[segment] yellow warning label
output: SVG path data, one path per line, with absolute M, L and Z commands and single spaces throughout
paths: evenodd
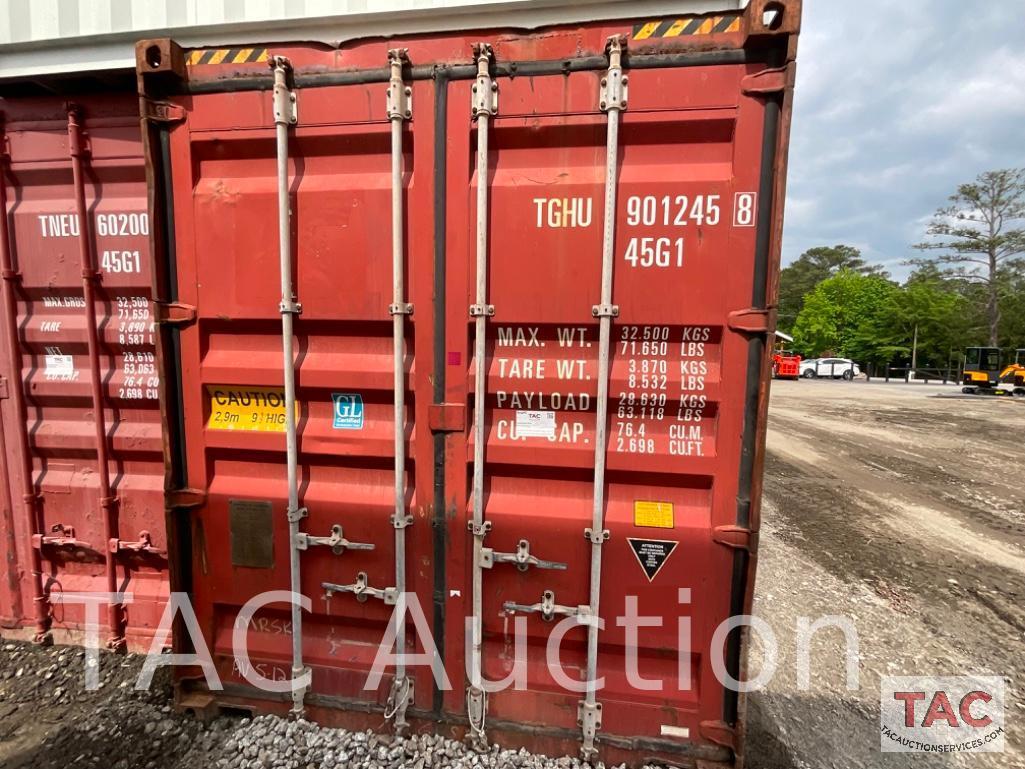
M 208 385 L 207 390 L 210 406 L 210 414 L 207 425 L 207 429 L 241 431 L 286 432 L 286 413 L 284 392 L 282 388 L 226 386 Z M 299 405 L 297 402 L 295 412 L 298 419 Z
M 189 66 L 216 64 L 235 64 L 262 63 L 268 61 L 268 51 L 264 48 L 245 48 L 225 49 L 218 49 L 194 50 L 190 51 L 186 61 Z
M 640 40 L 708 35 L 739 32 L 741 25 L 741 15 L 687 17 L 679 19 L 662 19 L 645 22 L 633 26 L 633 39 Z
M 674 505 L 670 502 L 644 501 L 634 501 L 634 524 L 639 527 L 674 528 Z

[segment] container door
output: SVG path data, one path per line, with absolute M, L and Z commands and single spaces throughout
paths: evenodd
M 116 622 L 127 622 L 127 639 L 133 646 L 147 648 L 167 597 L 167 546 L 164 521 L 162 441 L 154 342 L 154 313 L 150 298 L 151 266 L 145 175 L 135 97 L 125 96 L 82 96 L 69 113 L 65 99 L 5 99 L 5 131 L 9 152 L 5 174 L 11 272 L 4 276 L 13 302 L 13 318 L 4 313 L 5 339 L 14 338 L 15 350 L 5 350 L 3 369 L 6 386 L 3 427 L 12 492 L 13 537 L 19 552 L 22 606 L 31 617 L 33 602 L 32 548 L 41 559 L 45 608 L 56 631 L 81 632 L 85 618 L 83 607 L 61 595 L 91 592 L 108 593 L 110 583 L 133 597 Z M 78 216 L 72 164 L 73 134 L 77 134 L 86 222 Z M 84 272 L 95 294 L 92 307 L 84 300 L 81 252 L 83 243 L 92 266 Z M 89 341 L 89 315 L 95 324 L 98 367 L 92 364 Z M 103 439 L 98 439 L 93 384 L 97 386 Z M 124 626 L 101 638 L 124 642 Z M 98 464 L 101 441 L 108 458 L 106 469 Z M 101 469 L 105 469 L 110 488 L 103 490 Z M 30 499 L 24 500 L 27 468 Z M 24 422 L 15 403 L 24 403 Z
M 363 687 L 387 633 L 402 564 L 419 613 L 403 615 L 407 651 L 439 651 L 447 677 L 436 684 L 424 658 L 409 666 L 415 685 L 410 721 L 475 739 L 560 753 L 580 747 L 588 759 L 672 754 L 685 761 L 730 762 L 739 746 L 737 700 L 712 673 L 725 646 L 725 670 L 739 676 L 739 635 L 713 635 L 720 623 L 750 607 L 768 370 L 766 346 L 778 235 L 790 88 L 792 55 L 798 5 L 757 0 L 741 14 L 558 25 L 544 30 L 352 40 L 337 48 L 305 45 L 182 51 L 170 40 L 142 41 L 137 49 L 151 132 L 168 150 L 153 158 L 170 182 L 174 242 L 162 243 L 161 273 L 174 278 L 179 313 L 196 317 L 162 353 L 169 371 L 180 363 L 182 425 L 169 424 L 169 443 L 184 447 L 172 503 L 199 503 L 188 512 L 193 592 L 201 628 L 229 690 L 214 701 L 285 710 L 289 697 L 255 691 L 256 678 L 292 679 L 295 646 L 314 675 L 305 705 L 316 719 L 381 728 L 398 714 L 387 698 L 400 674 L 389 664 L 381 681 Z M 413 104 L 400 125 L 406 296 L 396 296 L 392 263 L 392 52 L 409 45 L 399 77 Z M 258 607 L 248 626 L 249 663 L 236 664 L 231 642 L 245 604 L 261 592 L 287 590 L 297 554 L 300 592 L 313 600 L 299 628 L 282 602 Z M 289 534 L 283 362 L 295 367 L 298 399 L 298 534 Z M 406 451 L 398 486 L 408 517 L 405 560 L 397 557 L 394 392 L 404 393 Z M 278 204 L 275 121 L 287 125 L 284 206 Z M 291 282 L 282 289 L 278 236 L 283 208 Z M 296 355 L 284 362 L 282 312 L 294 318 Z M 396 328 L 403 329 L 401 382 L 393 386 Z M 628 49 L 614 75 L 614 40 Z M 180 693 L 204 692 L 179 673 Z M 277 79 L 287 58 L 293 78 Z
M 603 483 L 605 544 L 601 546 L 599 664 L 602 734 L 678 739 L 703 737 L 701 722 L 721 721 L 724 697 L 708 658 L 712 630 L 730 615 L 734 549 L 717 542 L 716 528 L 735 524 L 750 337 L 726 326 L 726 318 L 751 306 L 764 108 L 762 100 L 741 95 L 741 81 L 757 64 L 629 71 L 629 106 L 622 115 L 614 174 L 616 195 L 613 277 L 607 452 Z M 472 204 L 450 206 L 458 236 L 448 290 L 449 344 L 463 362 L 462 396 L 473 403 L 475 319 L 467 316 L 475 297 L 476 189 L 487 184 L 487 304 L 484 452 L 483 665 L 484 679 L 498 682 L 523 665 L 526 689 L 511 687 L 487 697 L 487 720 L 525 723 L 580 731 L 587 665 L 587 632 L 575 620 L 589 605 L 592 553 L 592 526 L 599 363 L 599 332 L 608 117 L 599 107 L 603 71 L 498 79 L 498 109 L 489 126 L 487 168 L 474 163 L 480 121 L 471 121 L 471 82 L 452 84 L 449 103 L 450 163 L 451 194 Z M 468 491 L 462 511 L 472 523 L 473 449 L 472 442 L 451 470 L 450 483 Z M 466 536 L 466 595 L 473 580 L 472 531 Z M 649 618 L 632 634 L 615 619 L 632 615 Z M 548 646 L 559 641 L 561 669 L 548 663 Z M 526 645 L 515 649 L 516 621 L 525 622 Z
M 294 321 L 302 549 L 298 552 L 302 594 L 313 600 L 301 626 L 305 665 L 311 669 L 313 693 L 344 701 L 388 698 L 391 667 L 376 693 L 362 690 L 392 613 L 396 581 L 394 463 L 391 195 L 391 128 L 385 111 L 387 83 L 297 90 L 298 123 L 289 129 L 288 189 L 294 299 L 302 306 Z M 195 96 L 184 121 L 170 129 L 179 302 L 196 308 L 196 323 L 181 331 L 182 390 L 188 486 L 206 495 L 192 515 L 192 562 L 195 608 L 222 678 L 239 684 L 259 676 L 281 682 L 292 678 L 292 621 L 287 603 L 259 604 L 249 626 L 248 648 L 253 668 L 244 670 L 233 660 L 232 631 L 243 605 L 263 592 L 289 589 L 291 545 L 287 505 L 276 150 L 271 92 Z M 420 594 L 423 607 L 431 606 L 432 573 L 421 551 L 430 545 L 431 465 L 416 461 L 418 446 L 431 446 L 425 411 L 430 402 L 429 360 L 431 316 L 430 119 L 425 115 L 423 134 L 403 127 L 405 281 L 414 312 L 405 316 L 404 368 L 406 464 L 402 481 L 409 516 L 407 589 Z M 429 670 L 414 690 L 430 702 Z

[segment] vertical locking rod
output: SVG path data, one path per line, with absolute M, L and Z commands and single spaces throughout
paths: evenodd
M 486 694 L 483 687 L 482 671 L 483 593 L 482 548 L 487 527 L 484 520 L 484 452 L 486 439 L 485 422 L 485 407 L 487 368 L 486 363 L 486 324 L 491 311 L 487 303 L 488 201 L 489 166 L 488 153 L 489 118 L 497 111 L 497 85 L 490 76 L 490 64 L 493 53 L 490 44 L 478 43 L 474 48 L 478 72 L 472 91 L 471 115 L 477 120 L 476 264 L 475 304 L 470 311 L 475 320 L 474 371 L 474 442 L 472 488 L 472 514 L 473 554 L 470 683 L 467 693 L 468 718 L 473 741 L 478 748 L 485 745 Z
M 299 524 L 304 512 L 299 508 L 298 490 L 298 453 L 296 429 L 296 404 L 293 335 L 294 316 L 301 311 L 301 305 L 297 304 L 293 287 L 291 259 L 288 153 L 289 126 L 297 123 L 295 95 L 289 88 L 290 62 L 286 57 L 275 56 L 271 61 L 274 79 L 273 92 L 273 107 L 276 136 L 279 244 L 281 295 L 280 307 L 282 334 L 286 438 L 288 500 L 287 515 L 289 526 L 290 585 L 292 593 L 301 594 L 299 539 Z M 291 603 L 293 669 L 292 713 L 299 714 L 303 712 L 305 695 L 311 677 L 303 662 L 302 623 L 302 608 L 296 600 Z
M 395 613 L 396 629 L 395 646 L 397 658 L 388 711 L 394 718 L 393 724 L 397 733 L 403 733 L 408 726 L 405 715 L 411 695 L 411 682 L 407 677 L 405 661 L 405 644 L 406 540 L 405 529 L 409 522 L 406 509 L 405 492 L 406 453 L 405 446 L 405 317 L 412 312 L 412 306 L 406 303 L 404 277 L 403 122 L 411 117 L 411 90 L 403 81 L 403 65 L 408 59 L 406 49 L 392 49 L 388 53 L 391 73 L 387 95 L 387 108 L 391 126 L 392 257 L 393 287 L 392 304 L 389 309 L 393 322 L 394 372 L 394 511 L 392 520 L 395 534 L 395 588 L 400 602 Z
M 605 197 L 600 304 L 593 308 L 593 314 L 599 318 L 598 380 L 597 392 L 592 523 L 587 534 L 591 543 L 590 588 L 590 612 L 587 643 L 587 685 L 584 701 L 580 704 L 579 719 L 582 730 L 582 757 L 588 761 L 596 755 L 595 735 L 601 724 L 601 705 L 596 700 L 595 684 L 597 677 L 599 599 L 601 584 L 602 551 L 606 537 L 604 526 L 605 483 L 611 323 L 618 310 L 612 303 L 612 292 L 615 234 L 618 151 L 618 133 L 620 112 L 626 107 L 626 79 L 621 68 L 622 38 L 615 36 L 610 38 L 608 47 L 609 67 L 601 87 L 600 108 L 608 113 L 606 156 Z
M 7 347 L 10 377 L 10 393 L 13 403 L 13 416 L 21 481 L 22 515 L 26 532 L 30 537 L 44 534 L 39 496 L 35 489 L 24 390 L 22 348 L 18 332 L 17 297 L 14 285 L 21 277 L 14 269 L 10 243 L 6 190 L 6 167 L 9 157 L 3 152 L 4 136 L 0 130 L 0 271 L 3 283 L 3 324 Z M 48 643 L 53 640 L 50 634 L 51 618 L 51 605 L 49 595 L 44 586 L 41 550 L 29 545 L 35 638 L 36 643 Z
M 105 418 L 105 404 L 103 378 L 100 369 L 100 341 L 96 318 L 96 289 L 100 276 L 92 251 L 90 235 L 90 219 L 85 199 L 85 181 L 81 161 L 86 152 L 82 135 L 79 111 L 74 105 L 68 105 L 68 130 L 73 179 L 76 213 L 79 223 L 78 241 L 87 335 L 87 346 L 90 365 L 90 377 L 99 487 L 99 499 L 105 534 L 105 571 L 107 592 L 112 595 L 118 592 L 116 556 L 116 544 L 120 539 L 118 514 L 112 490 L 109 469 L 109 449 Z M 107 611 L 109 635 L 108 648 L 121 651 L 126 649 L 124 605 L 120 602 L 108 604 Z

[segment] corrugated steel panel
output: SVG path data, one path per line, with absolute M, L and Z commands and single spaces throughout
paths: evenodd
M 764 27 L 761 2 L 741 14 L 589 22 L 530 32 L 507 30 L 351 42 L 339 50 L 298 44 L 190 51 L 164 39 L 139 43 L 154 209 L 163 213 L 154 243 L 158 299 L 195 307 L 198 322 L 159 337 L 165 400 L 169 488 L 187 483 L 194 506 L 178 551 L 204 636 L 226 689 L 209 693 L 195 675 L 179 677 L 179 702 L 286 711 L 291 704 L 324 721 L 378 729 L 401 714 L 414 724 L 561 753 L 595 743 L 605 761 L 657 757 L 704 766 L 737 761 L 743 729 L 737 695 L 715 677 L 713 659 L 721 652 L 730 675 L 742 678 L 741 634 L 713 635 L 724 620 L 750 612 L 759 521 L 759 497 L 790 110 L 800 2 L 787 1 L 778 27 Z M 438 685 L 425 664 L 388 668 L 379 686 L 364 688 L 401 591 L 419 602 L 427 628 L 400 614 L 404 653 L 438 652 L 453 687 Z M 602 675 L 594 696 L 566 684 L 544 660 L 560 619 L 598 614 L 606 623 L 599 632 L 572 623 L 561 644 L 563 673 L 571 682 Z M 399 70 L 413 100 L 411 114 L 388 112 L 389 47 L 408 47 L 409 65 Z M 312 599 L 307 613 L 277 602 L 240 623 L 242 606 L 258 593 L 292 587 Z M 482 695 L 466 664 L 468 653 L 492 682 L 523 664 L 526 685 Z M 296 696 L 254 690 L 252 673 L 285 681 L 312 671 L 312 687 Z M 628 107 L 607 84 L 620 76 L 606 47 L 613 37 L 627 45 Z M 280 56 L 290 61 L 298 113 L 292 126 L 283 70 L 274 95 L 266 62 Z M 633 596 L 637 614 L 659 620 L 633 639 L 620 623 Z M 245 631 L 252 664 L 242 668 L 234 655 L 232 631 Z M 293 369 L 298 403 L 294 415 L 285 404 Z M 664 684 L 655 692 L 637 686 L 633 673 Z M 493 44 L 493 60 L 473 50 L 479 39 Z M 681 619 L 690 623 L 689 643 L 679 640 Z M 512 639 L 522 619 L 523 649 Z
M 5 386 L 3 424 L 6 474 L 11 484 L 11 511 L 0 524 L 11 533 L 0 540 L 15 596 L 9 607 L 0 608 L 12 626 L 31 626 L 40 610 L 36 631 L 52 629 L 73 640 L 85 627 L 84 607 L 62 599 L 72 593 L 125 591 L 133 597 L 123 616 L 114 611 L 105 638 L 147 648 L 169 593 L 164 518 L 164 476 L 153 307 L 150 300 L 151 264 L 146 188 L 137 101 L 129 94 L 82 97 L 69 112 L 63 99 L 15 99 L 4 102 L 0 141 L 6 149 L 0 168 L 6 227 L 1 227 L 4 274 L 4 356 L 0 371 Z
M 454 0 L 416 0 L 407 3 L 384 0 L 110 0 L 4 0 L 0 7 L 0 79 L 133 67 L 133 46 L 137 40 L 167 35 L 190 47 L 242 43 L 256 39 L 334 42 L 348 39 L 502 25 L 528 28 L 601 18 L 650 17 L 685 15 L 739 7 L 740 0 L 642 0 L 638 2 L 606 1 L 568 3 L 557 0 L 482 0 L 473 3 Z

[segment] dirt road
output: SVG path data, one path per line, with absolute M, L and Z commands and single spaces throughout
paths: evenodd
M 1020 687 L 1025 664 L 1025 401 L 1006 399 L 953 399 L 929 397 L 955 388 L 820 381 L 774 382 L 772 392 L 756 613 L 768 621 L 780 640 L 779 671 L 765 691 L 751 696 L 752 736 L 749 764 L 757 769 L 784 767 L 1025 766 L 1025 743 L 1020 727 L 1025 709 Z M 881 675 L 966 675 L 1004 675 L 1007 687 L 1007 744 L 1005 753 L 953 757 L 879 753 L 879 679 Z M 860 649 L 858 690 L 847 691 L 841 631 L 822 631 L 813 642 L 811 688 L 803 692 L 796 683 L 794 635 L 799 616 L 844 615 L 854 621 Z M 764 656 L 755 648 L 753 670 Z

